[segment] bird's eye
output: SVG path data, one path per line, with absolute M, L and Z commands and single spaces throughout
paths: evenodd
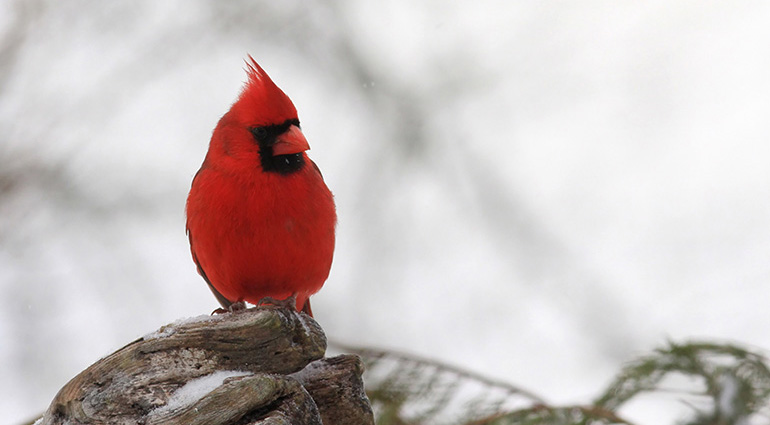
M 251 131 L 254 137 L 258 140 L 264 140 L 268 133 L 266 128 L 262 127 L 255 127 L 257 128 L 252 128 Z

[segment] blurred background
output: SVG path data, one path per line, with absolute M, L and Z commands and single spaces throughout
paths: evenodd
M 519 385 L 554 403 L 583 403 L 598 393 L 624 363 L 670 339 L 707 338 L 769 348 L 770 292 L 770 4 L 762 2 L 670 2 L 458 1 L 169 1 L 1 0 L 0 5 L 0 377 L 0 411 L 11 424 L 41 414 L 60 387 L 95 360 L 175 319 L 210 313 L 218 305 L 193 266 L 184 229 L 184 204 L 190 183 L 205 154 L 213 127 L 237 96 L 245 79 L 245 57 L 250 53 L 294 101 L 316 160 L 336 198 L 339 213 L 338 244 L 331 276 L 312 304 L 316 317 L 332 340 L 417 353 Z M 652 423 L 661 413 L 633 406 L 627 417 Z

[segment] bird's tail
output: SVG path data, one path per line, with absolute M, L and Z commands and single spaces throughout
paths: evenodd
M 305 301 L 305 302 L 302 309 L 301 308 L 301 312 L 305 313 L 311 317 L 313 317 L 312 311 L 309 298 Z

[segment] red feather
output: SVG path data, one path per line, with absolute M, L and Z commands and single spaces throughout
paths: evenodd
M 320 289 L 328 276 L 332 261 L 335 239 L 336 212 L 333 197 L 317 168 L 304 151 L 309 148 L 299 128 L 296 109 L 291 101 L 273 82 L 259 65 L 249 56 L 247 82 L 241 95 L 216 126 L 204 162 L 193 180 L 187 203 L 187 227 L 193 258 L 200 272 L 224 308 L 235 302 L 245 301 L 256 304 L 265 297 L 283 300 L 296 294 L 296 308 L 309 310 L 309 297 Z

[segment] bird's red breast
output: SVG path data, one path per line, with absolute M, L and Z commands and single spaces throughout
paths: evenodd
M 328 276 L 332 261 L 335 239 L 336 212 L 332 196 L 315 164 L 307 157 L 308 143 L 300 129 L 295 107 L 290 100 L 270 79 L 252 58 L 248 68 L 249 80 L 239 98 L 216 125 L 204 163 L 193 180 L 187 203 L 187 226 L 192 254 L 200 272 L 224 307 L 241 300 L 256 304 L 264 297 L 283 299 L 296 294 L 298 311 L 304 307 L 309 297 L 320 289 Z

